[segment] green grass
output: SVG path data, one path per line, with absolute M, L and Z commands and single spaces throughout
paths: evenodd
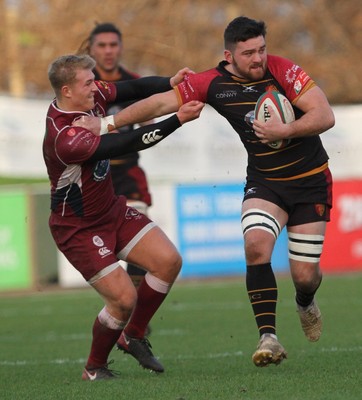
M 82 368 L 89 351 L 92 323 L 103 303 L 91 289 L 0 296 L 0 398 L 4 400 L 29 399 L 55 399 L 194 400 L 321 400 L 356 400 L 362 398 L 361 381 L 362 333 L 362 275 L 326 277 L 318 293 L 318 301 L 324 316 L 324 331 L 319 343 L 310 343 L 304 338 L 295 309 L 292 284 L 288 277 L 279 277 L 278 338 L 288 351 L 288 359 L 278 366 L 257 369 L 250 360 L 259 338 L 246 294 L 243 277 L 232 281 L 178 282 L 153 320 L 151 340 L 154 352 L 159 357 L 167 370 L 161 375 L 152 374 L 140 368 L 134 359 L 115 350 L 111 354 L 115 369 L 121 372 L 120 379 L 112 381 L 84 382 L 80 380 Z
M 31 184 L 38 183 L 48 183 L 48 179 L 46 178 L 30 178 L 16 177 L 12 177 L 0 176 L 0 186 L 3 185 Z

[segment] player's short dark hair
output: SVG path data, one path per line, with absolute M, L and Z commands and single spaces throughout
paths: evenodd
M 69 55 L 61 56 L 54 60 L 50 65 L 48 71 L 48 77 L 52 87 L 57 97 L 59 97 L 61 92 L 61 88 L 65 85 L 72 84 L 75 80 L 78 69 L 93 70 L 96 64 L 96 62 L 90 56 L 86 55 L 74 55 Z
M 122 34 L 119 28 L 117 28 L 113 23 L 105 22 L 107 23 L 103 23 L 97 24 L 91 32 L 89 36 L 89 40 L 91 45 L 93 41 L 95 36 L 101 33 L 116 33 L 120 40 L 122 40 Z
M 90 48 L 91 46 L 94 42 L 96 35 L 103 33 L 115 33 L 118 37 L 121 42 L 122 40 L 122 34 L 119 28 L 117 28 L 114 24 L 109 22 L 104 22 L 106 23 L 97 23 L 89 35 L 81 44 L 77 52 L 77 54 L 89 54 L 90 52 Z
M 225 49 L 231 50 L 237 43 L 241 41 L 244 42 L 248 40 L 262 35 L 264 38 L 266 35 L 266 25 L 264 21 L 257 21 L 244 16 L 240 16 L 231 21 L 226 28 L 224 32 L 224 41 Z

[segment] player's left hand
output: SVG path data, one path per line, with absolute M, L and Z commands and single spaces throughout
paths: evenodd
M 72 125 L 75 126 L 82 127 L 90 131 L 94 134 L 96 135 L 100 135 L 101 125 L 101 118 L 92 116 L 82 116 L 82 117 L 75 121 L 73 121 Z
M 270 115 L 270 117 L 266 122 L 260 121 L 255 119 L 253 123 L 253 127 L 255 135 L 259 138 L 261 143 L 265 144 L 279 140 L 288 138 L 287 131 L 287 124 L 284 124 L 276 114 L 271 107 L 267 107 Z
M 196 73 L 187 67 L 185 67 L 177 72 L 174 76 L 170 78 L 170 84 L 172 88 L 183 81 L 185 76 L 189 74 Z
M 198 118 L 199 117 L 201 112 L 205 105 L 204 103 L 196 100 L 194 100 L 187 103 L 186 103 L 181 106 L 176 114 L 181 124 L 182 125 L 187 122 L 191 121 Z

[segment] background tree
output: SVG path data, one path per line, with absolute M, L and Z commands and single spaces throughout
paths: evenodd
M 76 52 L 96 22 L 112 22 L 118 25 L 123 32 L 127 58 L 125 62 L 129 68 L 145 75 L 155 74 L 170 75 L 183 66 L 188 66 L 198 72 L 212 67 L 223 57 L 223 31 L 228 22 L 241 14 L 266 21 L 268 29 L 267 43 L 269 53 L 275 53 L 291 58 L 307 70 L 324 90 L 332 104 L 351 103 L 362 103 L 362 97 L 359 78 L 361 74 L 362 8 L 359 0 L 297 0 L 292 2 L 279 0 L 131 0 L 127 1 L 111 0 L 104 2 L 97 0 L 0 0 L 0 48 L 4 50 L 0 61 L 0 92 L 21 96 L 52 96 L 47 77 L 47 67 L 54 58 L 63 54 Z

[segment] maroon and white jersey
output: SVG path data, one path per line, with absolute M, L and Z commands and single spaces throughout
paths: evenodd
M 115 196 L 109 171 L 110 160 L 91 162 L 86 162 L 94 153 L 100 141 L 100 137 L 81 127 L 73 127 L 71 123 L 84 115 L 90 115 L 102 117 L 106 115 L 107 103 L 114 101 L 116 94 L 116 86 L 100 81 L 96 81 L 99 90 L 95 94 L 95 107 L 87 113 L 81 111 L 67 112 L 59 109 L 54 99 L 48 110 L 46 122 L 46 131 L 43 143 L 43 154 L 51 185 L 51 210 L 58 215 L 68 217 L 74 216 L 79 217 L 87 217 L 99 215 L 106 211 L 115 200 Z
M 248 160 L 247 175 L 255 179 L 271 181 L 285 181 L 297 179 L 316 174 L 327 168 L 328 156 L 323 147 L 319 135 L 292 139 L 286 147 L 279 149 L 273 149 L 259 140 L 251 127 L 245 120 L 245 116 L 254 109 L 257 101 L 261 94 L 268 90 L 277 90 L 285 95 L 292 103 L 296 118 L 300 118 L 303 113 L 294 106 L 301 95 L 315 85 L 314 81 L 306 74 L 300 66 L 287 59 L 276 56 L 269 55 L 267 61 L 267 70 L 263 79 L 252 82 L 245 82 L 225 69 L 226 61 L 221 62 L 217 67 L 201 73 L 188 75 L 184 81 L 174 88 L 178 97 L 180 105 L 192 100 L 198 100 L 207 103 L 228 120 L 239 136 L 248 153 Z

